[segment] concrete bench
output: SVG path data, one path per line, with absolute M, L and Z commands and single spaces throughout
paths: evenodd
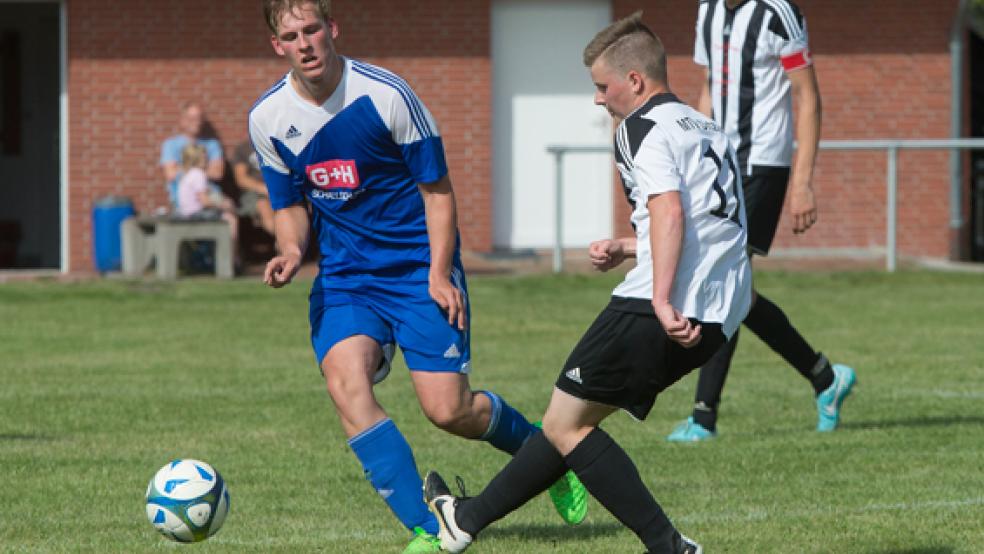
M 209 240 L 215 242 L 215 275 L 221 278 L 233 278 L 233 263 L 231 235 L 228 223 L 222 220 L 203 220 L 172 218 L 167 216 L 153 217 L 129 217 L 121 223 L 122 255 L 123 273 L 130 276 L 141 276 L 152 260 L 156 259 L 156 275 L 161 279 L 174 280 L 177 276 L 181 243 L 187 241 Z

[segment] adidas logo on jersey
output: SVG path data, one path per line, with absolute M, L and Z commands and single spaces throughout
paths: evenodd
M 444 358 L 460 358 L 461 354 L 459 350 L 455 344 L 452 344 L 445 352 L 443 355 Z
M 572 369 L 565 372 L 565 376 L 569 379 L 579 384 L 583 384 L 580 373 L 580 367 L 576 367 Z
M 296 138 L 301 136 L 301 132 L 297 130 L 295 126 L 291 125 L 285 135 L 285 139 L 291 139 Z

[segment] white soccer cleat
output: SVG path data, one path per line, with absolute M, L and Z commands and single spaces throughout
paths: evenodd
M 442 550 L 455 554 L 462 552 L 473 542 L 473 537 L 458 527 L 455 517 L 455 512 L 459 499 L 452 495 L 444 480 L 435 472 L 431 471 L 424 477 L 424 499 L 430 510 L 435 516 L 439 524 L 439 531 L 438 536 L 440 540 Z
M 703 554 L 703 550 L 701 546 L 693 540 L 681 534 L 680 536 L 682 544 L 682 548 L 679 552 L 682 554 Z

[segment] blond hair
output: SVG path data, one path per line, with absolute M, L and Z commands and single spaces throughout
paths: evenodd
M 612 68 L 623 73 L 634 70 L 639 72 L 650 78 L 663 83 L 667 82 L 665 49 L 657 35 L 642 22 L 642 12 L 641 10 L 613 23 L 598 33 L 585 48 L 583 54 L 583 63 L 589 68 L 601 57 Z
M 275 35 L 277 32 L 277 27 L 282 17 L 285 13 L 302 9 L 305 4 L 312 4 L 316 12 L 325 22 L 331 18 L 331 0 L 262 0 L 263 13 L 269 28 Z
M 205 166 L 207 160 L 205 148 L 200 145 L 191 143 L 183 148 L 181 154 L 182 165 L 186 169 L 197 167 L 201 168 Z

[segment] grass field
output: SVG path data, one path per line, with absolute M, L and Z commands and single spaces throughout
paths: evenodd
M 407 537 L 364 479 L 333 414 L 307 342 L 306 282 L 273 292 L 252 281 L 193 280 L 176 283 L 104 281 L 73 284 L 38 282 L 0 285 L 0 552 L 400 552 Z M 785 308 L 806 336 L 832 358 L 856 366 L 860 384 L 845 406 L 842 428 L 834 434 L 817 435 L 810 387 L 750 333 L 744 334 L 726 390 L 717 440 L 701 445 L 668 445 L 663 437 L 689 410 L 696 378 L 693 374 L 665 393 L 645 424 L 618 413 L 605 426 L 638 462 L 642 475 L 679 529 L 702 542 L 707 553 L 806 553 L 939 554 L 984 552 L 984 276 L 916 272 L 803 274 L 768 272 L 757 275 L 759 288 Z M 497 390 L 532 418 L 542 413 L 551 386 L 569 350 L 605 302 L 618 276 L 476 277 L 472 279 L 474 386 Z M 224 473 L 233 505 L 224 529 L 203 545 L 173 545 L 155 533 L 144 514 L 143 493 L 155 469 L 177 456 L 206 459 Z M 639 553 L 641 544 L 596 503 L 580 528 L 564 528 L 542 497 L 487 530 L 472 550 L 479 553 Z M 419 466 L 461 476 L 476 492 L 507 459 L 489 447 L 444 435 L 424 420 L 410 393 L 402 360 L 376 392 L 415 448 Z

